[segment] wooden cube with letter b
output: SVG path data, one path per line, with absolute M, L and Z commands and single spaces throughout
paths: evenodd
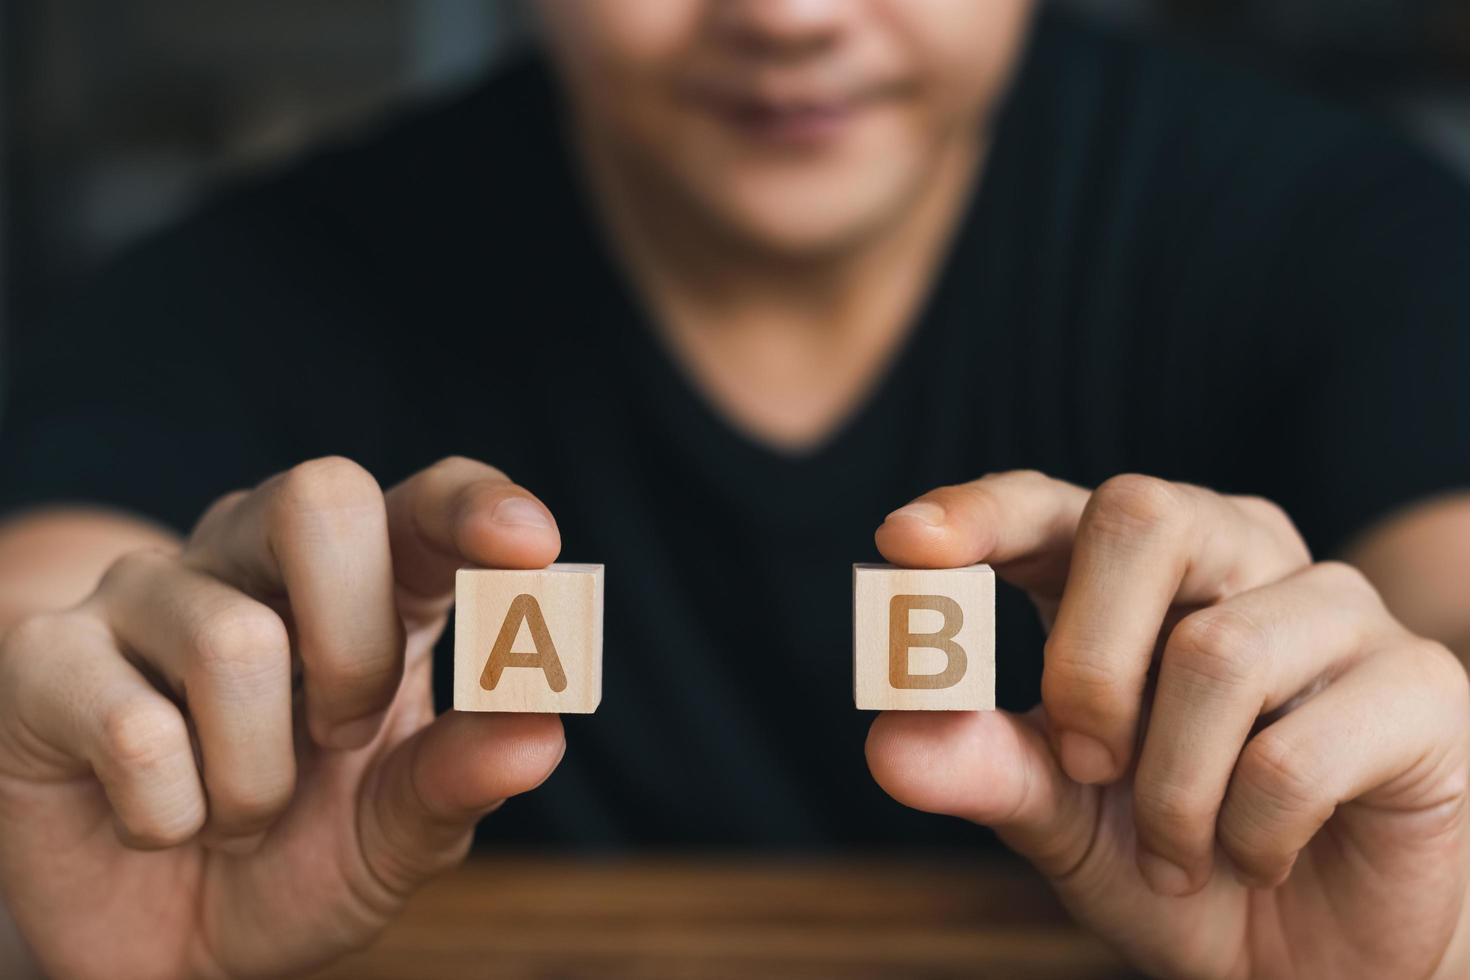
M 993 710 L 995 695 L 994 628 L 995 582 L 993 570 L 987 565 L 941 570 L 915 570 L 875 564 L 854 565 L 854 688 L 856 707 L 867 710 Z
M 541 570 L 460 569 L 456 582 L 454 709 L 464 711 L 555 713 L 592 713 L 601 700 L 604 566 L 557 564 Z

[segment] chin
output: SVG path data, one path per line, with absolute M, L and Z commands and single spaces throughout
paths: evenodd
M 858 246 L 906 211 L 920 183 L 880 167 L 870 167 L 859 173 L 816 173 L 752 177 L 745 175 L 703 189 L 702 197 L 712 218 L 753 249 L 794 258 L 816 258 Z

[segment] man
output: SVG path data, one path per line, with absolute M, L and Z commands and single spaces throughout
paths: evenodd
M 1447 643 L 1470 652 L 1469 406 L 1459 389 L 1470 354 L 1470 206 L 1446 177 L 1369 128 L 1297 97 L 1097 34 L 1019 0 L 686 0 L 656 4 L 546 0 L 537 9 L 554 83 L 533 63 L 381 137 L 235 194 L 119 266 L 54 326 L 20 336 L 0 458 L 13 517 L 0 540 L 6 638 L 0 654 L 0 881 L 10 910 L 41 964 L 64 975 L 273 975 L 319 963 L 371 939 L 419 882 L 459 860 L 481 815 L 538 786 L 487 824 L 491 840 L 722 844 L 966 843 L 985 825 L 1050 877 L 1072 910 L 1146 971 L 1185 976 L 1459 976 L 1467 969 L 1467 682 Z M 460 564 L 533 569 L 554 560 L 565 541 L 570 558 L 608 564 L 606 698 L 590 720 L 502 716 L 432 715 L 429 668 Z M 873 527 L 884 558 L 926 568 L 990 561 L 1014 587 L 1000 608 L 1002 705 L 1028 714 L 881 715 L 870 731 L 849 703 L 848 563 L 868 557 Z

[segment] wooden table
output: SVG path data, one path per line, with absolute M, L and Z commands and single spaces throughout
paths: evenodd
M 471 977 L 872 978 L 990 977 L 1083 980 L 1132 976 L 1104 946 L 1072 925 L 1043 882 L 1022 867 L 976 860 L 770 857 L 671 858 L 481 857 L 425 889 L 376 945 L 320 974 L 320 980 Z

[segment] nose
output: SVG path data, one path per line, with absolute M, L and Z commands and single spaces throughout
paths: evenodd
M 722 35 L 741 49 L 769 57 L 800 57 L 831 48 L 840 37 L 854 6 L 860 0 L 713 0 L 716 22 Z

